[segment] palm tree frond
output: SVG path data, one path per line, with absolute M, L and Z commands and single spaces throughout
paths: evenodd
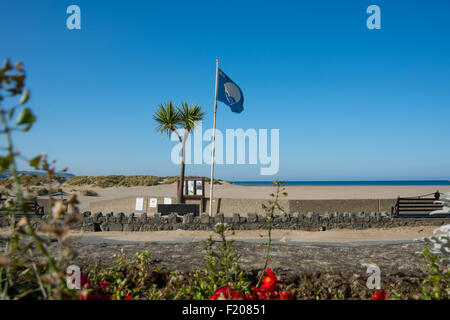
M 167 102 L 159 105 L 158 109 L 154 112 L 153 118 L 157 123 L 156 130 L 162 134 L 166 134 L 170 135 L 171 132 L 176 130 L 177 126 L 178 126 L 182 123 L 178 113 L 174 106 L 172 100 Z
M 198 122 L 202 121 L 205 115 L 205 114 L 198 105 L 190 105 L 186 102 L 183 102 L 180 107 L 177 108 L 177 112 L 180 119 L 180 124 L 183 128 L 189 132 L 191 132 L 195 128 L 198 123 Z

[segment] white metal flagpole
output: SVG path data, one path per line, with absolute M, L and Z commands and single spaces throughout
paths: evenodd
M 218 81 L 219 59 L 216 59 L 216 78 L 215 91 L 214 112 L 213 133 L 212 142 L 211 163 L 211 174 L 210 187 L 209 208 L 209 216 L 212 216 L 213 190 L 214 178 L 214 166 L 215 146 L 215 142 L 216 120 L 217 107 L 218 85 Z

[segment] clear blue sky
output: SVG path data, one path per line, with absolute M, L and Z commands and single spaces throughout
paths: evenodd
M 446 0 L 344 1 L 91 1 L 81 0 L 64 1 L 4 0 L 0 2 L 0 57 L 23 61 L 29 74 L 28 85 L 32 91 L 31 106 L 39 118 L 30 133 L 16 135 L 15 142 L 26 156 L 44 153 L 77 175 L 136 174 L 177 175 L 180 168 L 170 162 L 170 151 L 175 143 L 155 132 L 152 115 L 158 104 L 169 99 L 197 103 L 208 113 L 202 127 L 212 128 L 215 68 L 215 58 L 221 58 L 221 67 L 241 88 L 245 96 L 244 113 L 232 114 L 227 106 L 219 104 L 217 127 L 222 130 L 229 128 L 280 128 L 280 172 L 275 176 L 259 176 L 259 165 L 224 165 L 216 167 L 216 177 L 234 180 L 270 180 L 278 177 L 288 180 L 444 179 L 450 179 L 450 19 L 450 2 Z M 82 31 L 71 31 L 66 28 L 66 7 L 72 4 L 81 6 Z M 373 3 L 381 7 L 382 30 L 367 30 L 365 9 Z M 187 175 L 209 175 L 209 165 L 188 165 Z

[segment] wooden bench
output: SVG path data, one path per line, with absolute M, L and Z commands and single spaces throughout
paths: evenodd
M 429 213 L 436 210 L 440 210 L 443 208 L 442 204 L 435 203 L 440 197 L 440 192 L 414 197 L 398 197 L 395 206 L 392 207 L 391 212 L 391 216 L 394 217 L 444 217 L 444 216 L 448 217 L 449 215 L 443 214 L 429 215 Z
M 24 213 L 23 211 L 25 211 L 25 213 L 34 213 L 36 215 L 44 215 L 44 207 L 39 205 L 37 201 L 34 199 L 25 202 L 25 210 L 22 210 L 16 209 L 16 212 L 19 214 Z M 0 203 L 4 203 L 7 199 L 5 198 L 0 198 Z M 4 208 L 0 208 L 0 211 L 6 211 L 6 209 Z

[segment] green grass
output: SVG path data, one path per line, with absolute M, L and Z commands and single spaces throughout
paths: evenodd
M 156 185 L 163 181 L 164 178 L 155 176 L 147 175 L 135 175 L 131 176 L 117 175 L 111 175 L 107 176 L 77 176 L 67 179 L 65 183 L 73 186 L 90 185 L 96 187 L 104 188 L 111 187 L 121 187 L 144 186 L 151 186 Z
M 49 177 L 47 176 L 33 175 L 26 174 L 23 174 L 19 175 L 19 180 L 22 185 L 35 186 L 41 186 L 48 183 L 49 181 Z M 8 185 L 12 183 L 12 179 L 13 178 L 10 177 L 6 178 L 0 178 L 0 186 L 4 186 Z M 52 180 L 53 182 L 62 183 L 66 181 L 66 177 L 54 176 Z
M 89 186 L 101 188 L 116 187 L 150 186 L 165 184 L 177 183 L 178 176 L 171 176 L 161 177 L 149 175 L 134 175 L 130 176 L 120 175 L 109 175 L 107 176 L 76 176 L 68 178 L 62 177 L 54 177 L 53 182 L 63 183 L 67 186 Z M 47 176 L 29 175 L 21 175 L 20 180 L 22 184 L 30 186 L 45 186 L 49 181 Z M 12 182 L 10 178 L 0 178 L 0 186 L 6 186 L 11 184 Z M 222 184 L 225 180 L 214 179 L 214 184 Z M 205 182 L 210 182 L 210 178 L 205 177 Z

